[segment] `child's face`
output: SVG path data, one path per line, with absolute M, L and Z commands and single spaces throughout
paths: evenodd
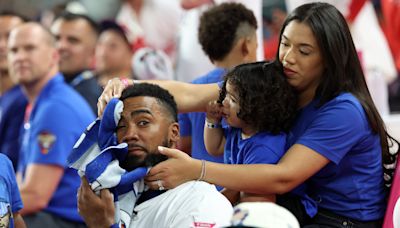
M 239 99 L 240 99 L 238 94 L 234 86 L 229 83 L 229 80 L 226 86 L 226 95 L 222 103 L 223 105 L 223 115 L 230 126 L 238 128 L 242 128 L 243 126 L 243 121 L 236 115 L 240 112 Z

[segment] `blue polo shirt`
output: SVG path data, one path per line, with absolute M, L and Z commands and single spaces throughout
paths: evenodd
M 14 169 L 16 169 L 20 147 L 21 141 L 20 135 L 22 128 L 24 116 L 24 112 L 28 102 L 25 96 L 22 91 L 20 86 L 15 86 L 0 97 L 0 153 L 4 153 L 9 157 L 13 164 Z
M 24 175 L 27 168 L 31 164 L 54 165 L 64 168 L 64 174 L 59 183 L 48 205 L 44 211 L 68 220 L 77 221 L 83 221 L 77 211 L 76 193 L 80 183 L 80 178 L 75 170 L 67 167 L 67 158 L 71 151 L 75 143 L 85 129 L 95 118 L 88 104 L 77 92 L 64 82 L 62 74 L 58 74 L 48 82 L 39 95 L 30 115 L 29 122 L 24 124 L 24 133 L 20 156 L 20 161 L 18 167 L 18 171 Z
M 18 188 L 15 177 L 14 168 L 13 170 L 12 164 L 8 157 L 0 153 L 0 217 L 9 216 L 11 217 L 12 213 L 15 213 L 22 209 L 23 206 L 21 198 L 19 193 Z M 13 221 L 11 218 L 9 227 L 13 227 Z
M 319 208 L 323 208 L 338 214 L 362 221 L 376 220 L 382 218 L 385 212 L 385 199 L 386 193 L 384 189 L 380 140 L 379 135 L 372 132 L 365 112 L 359 101 L 351 93 L 342 93 L 319 108 L 315 107 L 318 101 L 312 102 L 301 110 L 288 138 L 288 146 L 295 144 L 301 144 L 315 151 L 328 159 L 331 162 L 307 181 L 307 192 L 318 204 Z
M 198 159 L 202 159 L 214 162 L 223 163 L 223 156 L 213 156 L 208 153 L 205 147 L 204 142 L 204 126 L 206 114 L 203 112 L 192 112 L 190 113 L 179 114 L 180 134 L 183 137 L 191 136 L 192 142 L 191 157 Z M 227 70 L 220 68 L 216 68 L 207 74 L 192 81 L 193 84 L 209 84 L 218 82 L 222 80 Z

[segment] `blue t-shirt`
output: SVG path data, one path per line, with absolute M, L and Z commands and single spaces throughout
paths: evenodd
M 206 115 L 204 112 L 192 112 L 190 113 L 179 114 L 180 135 L 184 137 L 187 136 L 191 136 L 192 140 L 192 150 L 191 157 L 198 159 L 202 159 L 214 162 L 223 163 L 223 156 L 213 156 L 208 153 L 205 147 L 204 142 L 204 126 Z M 209 84 L 218 82 L 222 80 L 226 70 L 221 68 L 216 68 L 210 72 L 206 75 L 196 79 L 191 83 L 195 84 Z
M 315 151 L 330 160 L 331 162 L 307 181 L 307 193 L 317 202 L 319 207 L 326 209 L 338 214 L 362 221 L 374 220 L 382 218 L 385 212 L 385 198 L 386 194 L 384 188 L 380 140 L 379 135 L 372 132 L 363 108 L 358 100 L 351 93 L 343 93 L 316 109 L 317 100 L 312 102 L 301 110 L 288 138 L 288 146 L 295 144 L 301 144 Z
M 17 183 L 16 182 L 14 170 L 10 161 L 6 155 L 0 154 L 0 218 L 1 218 L 6 216 L 10 218 L 9 224 L 10 223 L 9 227 L 13 227 L 14 221 L 13 223 L 12 214 L 17 212 L 22 209 L 23 205 L 18 189 Z
M 20 147 L 20 135 L 24 117 L 24 112 L 27 105 L 27 100 L 25 96 L 22 91 L 20 86 L 15 86 L 0 97 L 0 153 L 4 153 L 9 157 L 12 162 L 14 169 L 16 169 Z
M 83 221 L 77 211 L 76 193 L 80 183 L 80 178 L 75 170 L 67 167 L 67 158 L 71 151 L 75 143 L 85 129 L 95 118 L 88 104 L 77 92 L 64 82 L 63 75 L 59 74 L 52 78 L 42 90 L 30 115 L 29 122 L 24 124 L 24 131 L 23 140 L 21 148 L 20 161 L 18 165 L 18 171 L 24 174 L 28 165 L 33 164 L 55 165 L 64 168 L 64 174 L 59 183 L 48 205 L 44 210 L 55 215 L 68 220 L 77 221 Z
M 259 132 L 251 137 L 246 139 L 242 139 L 241 133 L 241 129 L 230 127 L 225 130 L 226 141 L 224 154 L 225 158 L 225 163 L 230 164 L 277 164 L 285 152 L 286 138 L 286 133 L 281 133 L 276 135 L 266 132 Z

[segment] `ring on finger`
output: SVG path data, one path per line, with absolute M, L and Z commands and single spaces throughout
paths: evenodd
M 157 180 L 158 190 L 161 190 L 159 191 L 165 190 L 164 186 L 162 185 L 162 181 L 161 180 Z

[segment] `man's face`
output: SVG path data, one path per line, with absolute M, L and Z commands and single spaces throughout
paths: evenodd
M 31 85 L 39 81 L 46 76 L 58 61 L 58 56 L 55 48 L 51 45 L 49 40 L 44 31 L 40 27 L 32 25 L 22 25 L 11 32 L 8 43 L 8 58 L 10 75 L 15 79 L 13 80 L 25 86 Z
M 173 147 L 179 138 L 179 128 L 178 123 L 172 121 L 168 116 L 166 109 L 153 97 L 138 96 L 137 97 L 128 98 L 123 101 L 124 107 L 121 117 L 117 127 L 117 137 L 119 143 L 126 142 L 128 145 L 128 153 L 126 161 L 121 166 L 129 171 L 141 166 L 151 166 L 167 158 L 158 152 L 158 146 Z
M 74 74 L 81 71 L 86 70 L 90 68 L 93 61 L 96 42 L 97 36 L 88 23 L 88 22 L 83 19 L 78 19 L 70 21 L 66 21 L 62 19 L 57 19 L 53 24 L 51 28 L 52 32 L 56 38 L 57 42 L 57 48 L 60 54 L 60 60 L 59 64 L 61 72 L 65 74 Z
M 9 15 L 11 16 L 0 16 L 0 71 L 5 71 L 8 69 L 7 56 L 7 50 L 8 38 L 11 30 L 15 27 L 23 23 L 23 22 L 19 17 Z
M 124 70 L 128 67 L 129 69 L 131 60 L 132 54 L 130 47 L 120 34 L 112 30 L 105 30 L 100 36 L 97 43 L 96 54 L 96 70 L 100 73 L 110 73 L 119 72 Z

